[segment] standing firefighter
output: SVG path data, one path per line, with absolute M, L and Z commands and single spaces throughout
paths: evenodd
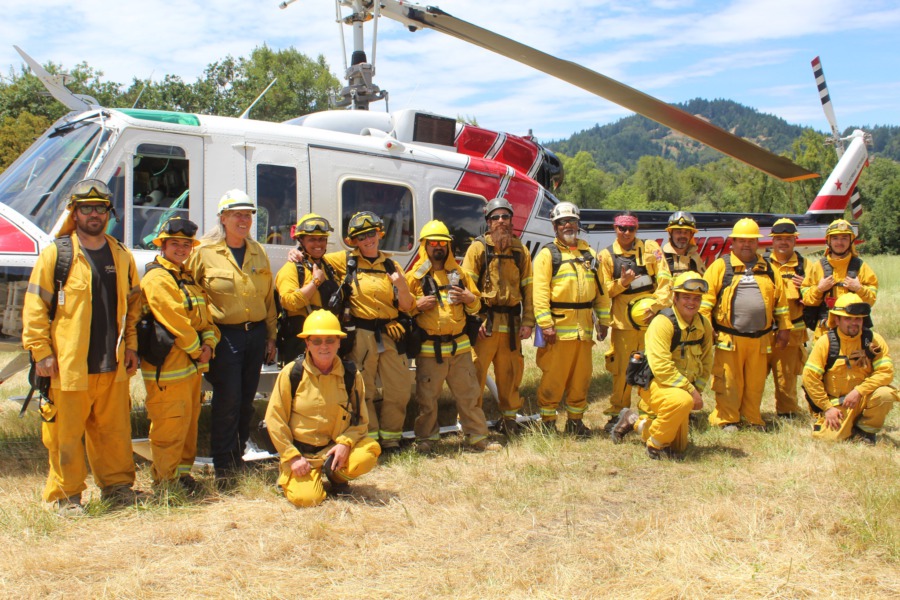
M 509 436 L 518 433 L 517 413 L 523 404 L 519 389 L 524 370 L 524 360 L 520 340 L 530 338 L 534 325 L 532 289 L 532 268 L 530 254 L 519 239 L 512 232 L 513 208 L 504 198 L 496 198 L 485 204 L 485 217 L 489 233 L 475 239 L 468 248 L 462 267 L 481 294 L 481 313 L 484 319 L 475 344 L 475 365 L 479 386 L 483 393 L 489 367 L 493 365 L 499 405 L 502 417 L 501 430 Z
M 82 514 L 81 495 L 86 488 L 85 439 L 88 460 L 102 499 L 119 502 L 133 502 L 135 472 L 131 444 L 129 378 L 138 368 L 136 325 L 140 315 L 140 294 L 137 270 L 131 253 L 121 243 L 104 233 L 109 220 L 111 192 L 104 182 L 90 178 L 75 184 L 70 191 L 67 216 L 55 242 L 42 251 L 32 272 L 25 297 L 23 316 L 23 345 L 35 361 L 37 375 L 51 378 L 49 399 L 41 401 L 42 439 L 49 453 L 50 472 L 41 497 L 62 514 Z
M 788 343 L 783 347 L 774 347 L 769 357 L 769 370 L 773 374 L 776 414 L 781 417 L 788 417 L 798 414 L 800 409 L 797 398 L 797 380 L 800 375 L 807 356 L 805 344 L 807 337 L 803 316 L 803 305 L 800 298 L 800 290 L 807 267 L 807 260 L 794 249 L 799 232 L 794 222 L 786 217 L 776 221 L 771 229 L 772 249 L 769 259 L 776 276 L 782 279 L 792 327 Z
M 445 381 L 448 385 L 456 403 L 462 429 L 469 447 L 477 451 L 500 450 L 500 445 L 489 440 L 486 420 L 480 404 L 481 392 L 472 358 L 471 341 L 467 331 L 467 319 L 477 314 L 480 308 L 480 301 L 473 280 L 460 269 L 450 250 L 452 239 L 446 226 L 437 220 L 425 224 L 421 230 L 418 263 L 415 269 L 406 275 L 410 291 L 416 299 L 415 317 L 417 325 L 423 332 L 421 349 L 416 358 L 416 398 L 418 409 L 415 425 L 418 452 L 430 453 L 439 438 L 438 421 L 438 400 Z
M 847 220 L 839 219 L 831 223 L 826 231 L 826 247 L 825 256 L 809 265 L 801 288 L 803 304 L 812 309 L 807 325 L 815 325 L 814 340 L 818 338 L 827 331 L 828 309 L 833 307 L 837 298 L 846 293 L 855 293 L 870 306 L 874 306 L 878 290 L 878 279 L 869 265 L 860 259 L 853 243 L 856 235 L 851 224 Z
M 586 242 L 577 238 L 581 212 L 574 204 L 562 202 L 553 207 L 551 215 L 556 238 L 542 248 L 536 257 L 534 265 L 534 308 L 537 325 L 540 329 L 536 336 L 537 353 L 536 361 L 543 374 L 537 394 L 543 432 L 556 433 L 557 408 L 565 393 L 567 416 L 565 432 L 578 437 L 589 437 L 592 431 L 583 423 L 583 415 L 587 407 L 587 393 L 593 370 L 591 355 L 593 332 L 596 326 L 597 338 L 603 341 L 608 333 L 609 309 L 609 297 L 604 294 L 597 271 L 598 263 L 596 255 Z
M 198 423 L 201 401 L 201 373 L 206 372 L 219 340 L 219 329 L 213 324 L 206 293 L 194 280 L 185 263 L 199 241 L 194 239 L 198 226 L 189 220 L 176 217 L 166 221 L 153 243 L 160 248 L 161 255 L 147 265 L 145 275 L 141 281 L 142 303 L 158 323 L 172 335 L 174 343 L 164 360 L 154 366 L 145 356 L 142 361 L 142 375 L 147 394 L 145 405 L 151 424 L 149 434 L 153 464 L 152 471 L 154 484 L 158 486 L 172 480 L 187 492 L 196 492 L 200 487 L 191 475 L 197 448 Z
M 698 248 L 694 240 L 694 236 L 697 231 L 695 219 L 690 212 L 678 210 L 669 217 L 666 230 L 669 235 L 668 241 L 663 245 L 662 250 L 672 277 L 687 271 L 694 271 L 702 276 L 707 268 L 705 262 L 698 253 Z
M 296 262 L 287 261 L 276 274 L 275 285 L 279 298 L 281 309 L 279 320 L 277 344 L 280 364 L 285 364 L 294 360 L 297 356 L 305 351 L 305 341 L 299 335 L 302 331 L 304 320 L 312 311 L 327 307 L 330 298 L 337 290 L 339 283 L 334 271 L 323 259 L 327 246 L 329 233 L 334 231 L 328 220 L 314 213 L 303 215 L 294 227 L 293 238 L 298 241 L 303 254 L 303 260 Z
M 342 361 L 337 355 L 340 339 L 345 336 L 336 317 L 326 310 L 316 310 L 307 317 L 301 334 L 307 342 L 307 353 L 284 367 L 277 378 L 267 408 L 265 420 L 272 442 L 280 456 L 281 466 L 278 482 L 288 500 L 296 506 L 308 507 L 320 504 L 327 496 L 323 483 L 323 475 L 329 480 L 331 494 L 348 493 L 350 481 L 370 471 L 376 464 L 381 449 L 376 441 L 367 437 L 368 425 L 368 411 L 364 401 L 363 378 L 351 361 Z
M 687 271 L 675 278 L 673 308 L 660 311 L 652 320 L 646 334 L 646 359 L 652 377 L 646 389 L 640 389 L 639 413 L 631 408 L 623 409 L 611 435 L 614 442 L 620 442 L 625 434 L 636 428 L 640 433 L 651 459 L 682 457 L 687 445 L 690 412 L 703 408 L 701 393 L 708 386 L 713 364 L 713 329 L 708 319 L 699 313 L 702 294 L 708 290 L 708 284 L 698 273 Z
M 658 311 L 671 305 L 671 277 L 668 266 L 657 243 L 651 240 L 641 240 L 636 237 L 639 226 L 638 218 L 626 212 L 615 217 L 614 222 L 616 241 L 600 253 L 600 266 L 601 278 L 612 305 L 611 314 L 611 346 L 606 355 L 606 368 L 613 378 L 613 387 L 609 407 L 605 412 L 609 418 L 605 431 L 610 432 L 621 410 L 631 406 L 631 388 L 626 381 L 626 372 L 630 353 L 644 349 L 644 333 L 647 324 Z M 640 310 L 634 312 L 636 305 Z
M 712 263 L 704 276 L 710 289 L 704 294 L 700 310 L 703 315 L 710 318 L 717 333 L 713 375 L 713 389 L 716 395 L 716 406 L 708 418 L 711 425 L 721 427 L 727 431 L 734 431 L 743 419 L 753 427 L 764 430 L 765 426 L 760 410 L 767 370 L 767 356 L 771 353 L 773 325 L 777 324 L 775 346 L 784 347 L 790 338 L 791 326 L 782 280 L 776 276 L 770 264 L 757 253 L 758 241 L 761 236 L 757 223 L 748 217 L 735 223 L 731 234 L 732 252 Z
M 895 401 L 900 401 L 900 394 L 891 385 L 895 371 L 885 340 L 866 326 L 872 308 L 856 294 L 846 293 L 839 296 L 830 312 L 828 323 L 829 330 L 816 341 L 803 371 L 803 384 L 811 409 L 818 417 L 813 427 L 813 437 L 834 441 L 856 438 L 867 444 L 875 444 L 876 437 Z

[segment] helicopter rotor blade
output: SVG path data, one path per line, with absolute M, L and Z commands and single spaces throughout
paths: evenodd
M 706 121 L 612 79 L 572 62 L 558 58 L 452 16 L 436 7 L 425 7 L 400 0 L 381 0 L 381 14 L 405 24 L 411 31 L 423 27 L 435 30 L 486 49 L 536 69 L 588 91 L 682 133 L 723 153 L 782 180 L 791 181 L 815 178 L 820 176 L 803 168 L 784 157 L 776 155 L 751 142 L 733 134 Z
M 824 71 L 818 56 L 811 61 L 813 72 L 819 92 L 821 104 L 832 131 L 832 138 L 839 159 L 843 154 L 845 149 L 844 142 L 841 138 L 834 111 L 824 74 Z

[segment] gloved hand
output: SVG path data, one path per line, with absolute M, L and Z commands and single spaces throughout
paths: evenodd
M 400 322 L 396 321 L 391 321 L 385 325 L 385 332 L 393 341 L 398 342 L 402 339 L 406 331 L 404 327 Z

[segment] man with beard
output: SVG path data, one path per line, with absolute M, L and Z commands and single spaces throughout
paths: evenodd
M 803 385 L 812 410 L 818 417 L 813 427 L 813 437 L 837 442 L 853 437 L 866 444 L 875 445 L 876 437 L 895 401 L 900 401 L 900 394 L 891 385 L 894 374 L 893 364 L 888 352 L 888 347 L 882 336 L 864 327 L 864 320 L 870 316 L 871 306 L 855 293 L 845 293 L 838 298 L 830 312 L 827 324 L 830 330 L 816 341 L 803 371 Z
M 642 240 L 636 237 L 639 227 L 638 218 L 627 212 L 616 216 L 614 222 L 616 241 L 600 253 L 600 269 L 601 279 L 611 302 L 611 346 L 605 357 L 606 369 L 613 377 L 613 387 L 610 399 L 610 405 L 605 412 L 609 419 L 604 429 L 609 434 L 622 410 L 631 406 L 632 388 L 626 383 L 626 373 L 629 357 L 634 351 L 644 350 L 644 336 L 647 324 L 659 310 L 669 307 L 672 303 L 671 276 L 667 263 L 657 243 L 651 240 Z M 631 316 L 633 306 L 639 302 L 645 306 L 643 317 L 637 322 Z
M 339 284 L 333 269 L 322 259 L 327 248 L 328 236 L 333 229 L 328 220 L 314 213 L 309 213 L 299 220 L 294 229 L 293 236 L 299 243 L 303 259 L 296 262 L 287 261 L 276 274 L 275 283 L 283 313 L 279 317 L 278 348 L 280 364 L 286 364 L 292 361 L 306 349 L 305 339 L 297 337 L 302 333 L 304 319 L 313 311 L 325 307 Z
M 813 335 L 814 341 L 828 330 L 826 323 L 829 308 L 834 306 L 837 298 L 846 293 L 855 293 L 865 302 L 871 306 L 875 304 L 878 288 L 878 281 L 876 275 L 868 265 L 860 259 L 854 245 L 856 235 L 851 224 L 842 218 L 831 223 L 826 231 L 826 247 L 825 256 L 810 265 L 801 286 L 802 301 L 804 305 L 811 307 L 819 307 L 818 323 Z
M 421 232 L 417 267 L 406 275 L 410 292 L 415 298 L 414 313 L 417 325 L 424 331 L 422 346 L 416 358 L 416 399 L 418 411 L 414 427 L 419 453 L 430 454 L 439 438 L 438 417 L 438 400 L 445 381 L 456 402 L 460 423 L 469 448 L 476 451 L 495 451 L 501 448 L 499 444 L 490 440 L 485 417 L 480 404 L 481 393 L 471 354 L 471 343 L 466 331 L 466 315 L 476 315 L 481 307 L 474 281 L 460 269 L 450 250 L 452 239 L 447 228 L 442 222 L 435 220 L 424 225 Z
M 669 240 L 663 245 L 662 250 L 673 278 L 683 272 L 692 271 L 701 275 L 705 274 L 706 266 L 705 262 L 698 253 L 698 248 L 694 241 L 694 235 L 697 231 L 696 222 L 692 214 L 686 211 L 677 211 L 670 216 L 666 230 L 669 235 Z
M 132 254 L 120 242 L 104 233 L 108 223 L 112 194 L 104 182 L 89 178 L 75 184 L 69 194 L 68 213 L 55 242 L 43 250 L 31 274 L 23 307 L 23 344 L 35 361 L 37 375 L 51 378 L 49 399 L 41 399 L 42 439 L 49 452 L 50 471 L 42 496 L 61 515 L 82 515 L 81 495 L 86 488 L 85 442 L 92 474 L 104 500 L 129 504 L 137 497 L 132 488 L 135 478 L 131 441 L 129 378 L 138 368 L 136 324 L 141 314 L 141 297 L 137 271 Z M 57 289 L 56 270 L 61 260 L 69 263 L 68 276 Z
M 523 403 L 519 390 L 524 368 L 524 358 L 519 340 L 530 338 L 534 325 L 532 290 L 532 268 L 530 254 L 519 239 L 512 232 L 512 206 L 504 198 L 495 198 L 485 205 L 485 218 L 489 233 L 475 239 L 468 249 L 462 267 L 481 293 L 481 313 L 484 317 L 475 346 L 475 365 L 479 386 L 483 393 L 489 367 L 493 365 L 499 405 L 502 417 L 499 429 L 509 437 L 520 432 L 516 417 Z
M 807 267 L 807 260 L 794 249 L 799 233 L 795 224 L 791 219 L 783 218 L 776 221 L 771 229 L 772 249 L 769 259 L 776 276 L 782 279 L 789 308 L 789 315 L 792 325 L 789 341 L 785 347 L 775 347 L 769 357 L 769 369 L 773 374 L 776 413 L 780 417 L 790 417 L 798 414 L 800 409 L 797 398 L 797 380 L 807 356 L 805 345 L 807 338 L 806 328 L 803 318 L 803 306 L 800 300 L 800 289 Z
M 743 218 L 735 224 L 731 233 L 732 246 L 730 255 L 719 258 L 707 270 L 704 277 L 710 287 L 703 297 L 700 312 L 711 320 L 717 335 L 713 372 L 713 387 L 716 397 L 716 406 L 709 417 L 710 424 L 729 432 L 736 431 L 743 418 L 754 429 L 765 431 L 765 424 L 759 412 L 767 373 L 767 356 L 771 353 L 773 324 L 777 324 L 774 346 L 783 348 L 788 342 L 791 331 L 791 324 L 781 276 L 777 278 L 769 262 L 757 254 L 758 240 L 762 237 L 757 223 L 749 218 Z
M 582 438 L 589 437 L 592 431 L 583 423 L 583 415 L 587 407 L 587 394 L 593 367 L 591 357 L 593 331 L 596 323 L 597 339 L 602 340 L 607 336 L 609 319 L 609 298 L 604 292 L 597 273 L 598 263 L 596 255 L 587 242 L 577 238 L 580 220 L 580 211 L 573 203 L 561 202 L 552 208 L 551 215 L 556 238 L 542 248 L 535 258 L 533 291 L 535 317 L 540 335 L 536 335 L 537 354 L 536 361 L 542 372 L 542 378 L 537 392 L 542 432 L 556 433 L 557 407 L 565 393 L 567 417 L 565 433 Z

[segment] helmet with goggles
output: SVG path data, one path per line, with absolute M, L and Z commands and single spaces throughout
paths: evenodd
M 837 326 L 837 322 L 836 317 L 840 316 L 845 317 L 861 317 L 864 321 L 864 326 L 871 327 L 871 306 L 854 293 L 846 293 L 837 298 L 833 307 L 829 312 L 827 327 L 830 329 Z
M 348 235 L 351 239 L 361 234 L 374 230 L 378 231 L 383 237 L 384 228 L 383 221 L 376 215 L 372 212 L 368 211 L 364 211 L 356 213 L 352 216 L 348 223 Z
M 174 217 L 167 220 L 162 226 L 152 243 L 158 247 L 162 247 L 163 240 L 173 238 L 190 240 L 193 246 L 198 246 L 201 242 L 194 237 L 198 230 L 197 224 L 190 220 L 179 217 Z
M 673 229 L 683 229 L 697 232 L 696 221 L 691 212 L 678 210 L 669 217 L 666 230 L 669 231 Z
M 300 219 L 293 228 L 292 237 L 298 240 L 304 236 L 317 236 L 328 237 L 329 233 L 334 230 L 327 219 L 315 213 L 309 213 L 300 218 Z
M 790 218 L 781 218 L 774 223 L 770 231 L 770 236 L 781 235 L 787 235 L 800 236 L 796 225 Z
M 100 180 L 96 179 L 85 179 L 74 184 L 70 189 L 68 196 L 68 207 L 73 207 L 76 203 L 87 202 L 105 202 L 107 205 L 111 203 L 112 194 L 107 184 Z
M 707 292 L 709 288 L 708 282 L 701 277 L 699 273 L 692 271 L 687 271 L 678 275 L 673 282 L 673 291 L 683 293 L 701 295 Z

